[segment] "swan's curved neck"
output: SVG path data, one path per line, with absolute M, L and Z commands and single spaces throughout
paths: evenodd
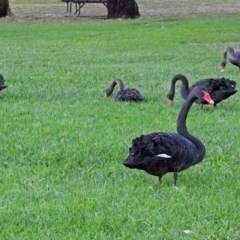
M 117 84 L 119 87 L 119 89 L 120 91 L 124 89 L 124 85 L 122 80 L 121 79 L 118 79 L 114 80 L 115 85 L 114 86 Z
M 234 53 L 234 52 L 233 48 L 228 47 L 228 49 L 227 47 L 224 53 L 224 59 L 228 58 L 227 57 L 228 52 L 229 53 L 231 57 Z
M 177 81 L 180 80 L 182 83 L 181 90 L 181 94 L 184 99 L 186 99 L 187 96 L 189 92 L 189 86 L 188 79 L 183 75 L 177 75 L 175 76 L 174 76 L 171 82 L 170 92 L 169 92 L 173 97 L 174 99 L 175 91 L 175 86 Z
M 113 91 L 115 86 L 118 85 L 120 90 L 120 91 L 124 89 L 124 85 L 122 80 L 121 79 L 117 79 L 113 81 L 109 88 L 107 88 L 105 92 L 106 96 L 110 96 L 111 95 Z
M 186 121 L 188 113 L 192 105 L 197 98 L 191 91 L 190 93 L 185 101 L 185 102 L 182 107 L 179 114 L 177 124 L 177 130 L 178 134 L 179 134 L 186 138 L 193 143 L 198 151 L 198 155 L 197 156 L 198 160 L 202 160 L 205 154 L 205 147 L 203 143 L 197 138 L 189 133 L 186 126 Z

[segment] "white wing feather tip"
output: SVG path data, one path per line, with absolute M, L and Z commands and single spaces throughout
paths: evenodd
M 172 156 L 165 154 L 159 154 L 155 156 L 165 158 L 171 158 Z

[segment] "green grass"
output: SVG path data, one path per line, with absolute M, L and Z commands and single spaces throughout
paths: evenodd
M 160 239 L 174 240 L 179 239 L 236 240 L 240 238 L 239 182 L 240 176 L 239 151 L 239 120 L 240 116 L 239 93 L 219 104 L 216 110 L 206 105 L 202 111 L 197 105 L 192 108 L 188 120 L 189 130 L 206 144 L 207 152 L 204 161 L 198 165 L 180 173 L 178 186 L 174 188 L 172 173 L 165 176 L 160 187 L 157 178 L 140 171 L 127 169 L 121 164 L 127 154 L 132 139 L 140 135 L 156 131 L 176 131 L 176 117 L 183 102 L 178 91 L 175 103 L 170 109 L 166 102 L 166 96 L 171 78 L 178 73 L 186 75 L 191 84 L 202 78 L 223 76 L 235 80 L 239 83 L 239 70 L 229 63 L 224 74 L 220 72 L 220 64 L 224 48 L 228 46 L 239 49 L 239 24 L 240 16 L 222 17 L 174 18 L 161 18 L 118 21 L 33 21 L 19 22 L 6 19 L 0 20 L 1 51 L 0 71 L 5 77 L 9 87 L 0 93 L 1 108 L 0 113 L 1 144 L 0 169 L 1 196 L 0 201 L 0 239 Z M 131 103 L 115 103 L 114 98 L 116 91 L 107 99 L 103 98 L 103 93 L 114 78 L 121 78 L 127 87 L 137 87 L 147 100 L 139 104 Z

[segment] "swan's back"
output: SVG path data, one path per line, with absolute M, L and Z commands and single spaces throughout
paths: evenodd
M 209 93 L 214 102 L 214 106 L 215 105 L 225 99 L 229 98 L 229 97 L 237 92 L 236 87 L 236 83 L 235 81 L 224 78 L 211 78 L 207 79 L 204 79 L 199 81 L 191 86 L 191 90 L 196 87 L 201 86 L 205 88 Z M 201 104 L 206 104 L 206 102 L 201 102 Z
M 133 88 L 128 88 L 126 89 L 120 90 L 117 94 L 115 100 L 118 101 L 141 101 L 143 100 L 143 96 L 141 94 L 137 89 Z
M 197 83 L 191 86 L 193 87 L 200 86 L 204 87 L 208 90 L 215 91 L 213 90 L 228 89 L 234 89 L 236 87 L 236 83 L 235 81 L 224 78 L 207 78 L 209 79 L 204 79 L 197 82 Z
M 105 90 L 105 97 L 107 97 L 111 95 L 116 85 L 120 86 L 119 87 L 119 90 L 115 98 L 116 101 L 142 101 L 143 99 L 143 97 L 139 91 L 140 90 L 138 90 L 134 88 L 124 88 L 124 85 L 122 80 L 121 79 L 117 79 L 115 80 L 114 80 L 110 86 L 110 87 Z
M 231 63 L 236 66 L 240 67 L 240 51 L 238 51 L 234 52 L 233 48 L 228 57 L 228 58 Z M 231 49 L 230 47 L 229 49 Z

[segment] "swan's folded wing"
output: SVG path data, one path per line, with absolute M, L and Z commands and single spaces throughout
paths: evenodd
M 151 151 L 154 155 L 155 156 L 165 158 L 172 158 L 174 159 L 180 155 L 186 155 L 187 151 L 194 147 L 192 142 L 180 135 L 175 133 L 159 133 L 159 134 L 155 136 L 152 140 L 152 146 Z

